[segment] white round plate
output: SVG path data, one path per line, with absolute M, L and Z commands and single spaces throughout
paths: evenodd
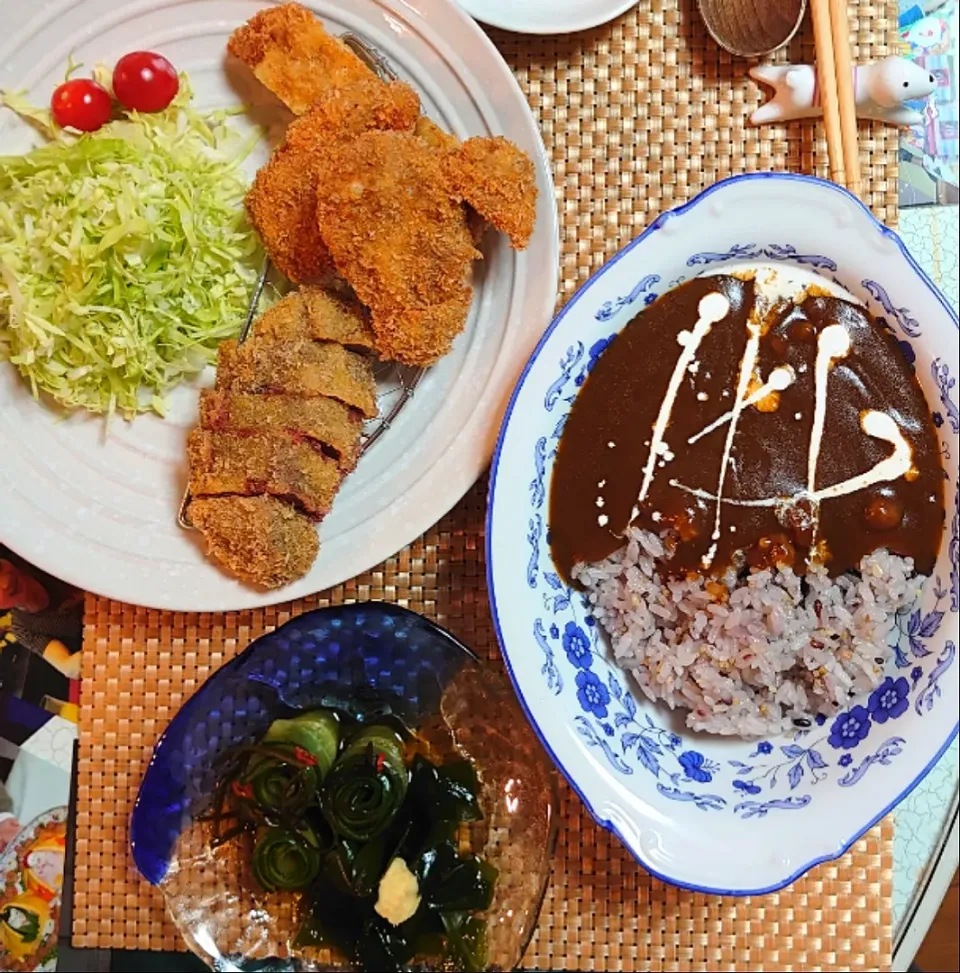
M 957 387 L 960 371 L 957 315 L 922 272 L 895 233 L 881 226 L 858 200 L 835 185 L 803 176 L 763 173 L 722 181 L 680 209 L 665 214 L 595 274 L 564 308 L 533 353 L 509 406 L 492 467 L 487 529 L 488 584 L 500 645 L 522 703 L 547 748 L 600 824 L 615 832 L 651 873 L 678 885 L 717 894 L 761 894 L 780 888 L 819 862 L 837 857 L 915 787 L 957 734 L 960 621 L 960 510 L 957 491 L 960 432 Z M 691 732 L 680 714 L 649 702 L 623 671 L 613 665 L 583 596 L 562 584 L 549 553 L 547 507 L 557 443 L 577 389 L 609 339 L 659 294 L 700 273 L 742 267 L 744 263 L 776 263 L 790 274 L 813 270 L 846 289 L 892 328 L 916 371 L 937 425 L 946 476 L 946 523 L 938 561 L 916 610 L 898 618 L 899 644 L 882 686 L 848 710 L 791 735 L 745 741 Z
M 561 34 L 579 31 L 607 23 L 637 4 L 638 0 L 457 0 L 471 16 L 488 25 L 516 32 L 534 34 Z
M 335 34 L 351 30 L 367 38 L 420 93 L 425 112 L 458 136 L 505 135 L 535 159 L 539 192 L 537 224 L 529 249 L 517 254 L 499 234 L 487 234 L 468 326 L 448 356 L 431 369 L 389 430 L 364 455 L 321 527 L 321 552 L 311 574 L 287 588 L 265 594 L 233 580 L 204 555 L 199 535 L 179 529 L 175 520 L 186 477 L 185 438 L 196 421 L 197 389 L 183 386 L 173 394 L 168 420 L 147 416 L 105 427 L 102 420 L 82 414 L 61 421 L 53 410 L 34 400 L 12 365 L 0 365 L 0 539 L 36 565 L 87 590 L 131 603 L 178 610 L 232 610 L 274 603 L 328 588 L 375 566 L 424 532 L 456 503 L 486 467 L 510 389 L 553 312 L 558 272 L 558 231 L 550 169 L 535 122 L 511 72 L 487 37 L 454 3 L 430 2 L 428 14 L 401 0 L 313 0 L 308 4 Z M 0 55 L 0 88 L 26 89 L 35 103 L 44 105 L 63 76 L 69 55 L 89 66 L 99 59 L 111 64 L 129 50 L 156 49 L 189 74 L 200 107 L 254 106 L 237 124 L 276 123 L 275 104 L 245 67 L 227 58 L 225 45 L 231 31 L 267 4 L 258 0 L 48 0 L 5 0 Z M 8 111 L 0 109 L 0 155 L 25 152 L 37 137 Z M 250 163 L 250 175 L 268 157 L 266 144 Z

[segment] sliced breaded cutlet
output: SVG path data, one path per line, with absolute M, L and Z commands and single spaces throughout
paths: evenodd
M 228 495 L 252 496 L 267 495 L 283 498 L 295 503 L 311 518 L 319 520 L 329 511 L 343 475 L 336 462 L 308 443 L 296 441 L 284 434 L 264 431 L 253 434 L 223 433 L 195 428 L 188 437 L 188 456 L 190 464 L 189 491 L 194 498 Z
M 249 217 L 277 268 L 294 283 L 317 283 L 326 280 L 333 270 L 327 248 L 320 235 L 316 220 L 317 169 L 323 164 L 325 148 L 339 139 L 352 137 L 364 131 L 382 129 L 408 130 L 414 126 L 419 114 L 419 98 L 412 88 L 401 82 L 384 83 L 373 76 L 340 88 L 325 90 L 311 109 L 291 124 L 281 145 L 257 174 L 245 201 Z
M 210 555 L 242 581 L 270 589 L 282 587 L 307 574 L 314 562 L 319 550 L 319 539 L 316 525 L 287 501 L 268 496 L 199 497 L 191 502 L 188 513 L 191 523 L 204 535 Z
M 297 291 L 293 291 L 269 309 L 253 324 L 252 335 L 258 338 L 287 339 L 305 339 L 336 342 L 352 349 L 370 351 L 374 346 L 374 335 L 369 323 L 367 311 L 357 301 L 350 301 L 319 287 L 304 285 Z
M 259 81 L 295 113 L 302 114 L 328 89 L 375 76 L 360 58 L 338 38 L 327 32 L 319 20 L 306 8 L 295 2 L 262 10 L 232 34 L 228 42 L 228 51 L 250 67 Z
M 303 398 L 289 395 L 255 395 L 229 391 L 203 390 L 200 397 L 200 422 L 202 427 L 211 431 L 249 433 L 261 430 L 288 435 L 295 440 L 309 440 L 318 444 L 336 460 L 344 474 L 355 468 L 359 455 L 363 421 L 359 412 L 337 400 L 324 397 Z
M 273 340 L 265 338 L 251 338 L 239 346 L 236 341 L 223 342 L 219 349 L 216 389 L 255 394 L 283 394 L 305 397 L 325 396 L 334 398 L 359 411 L 368 419 L 377 415 L 376 388 L 371 359 L 334 343 L 299 340 Z

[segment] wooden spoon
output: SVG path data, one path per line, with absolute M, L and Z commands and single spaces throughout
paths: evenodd
M 794 35 L 802 22 L 806 8 L 806 0 L 698 0 L 700 11 L 709 32 L 718 44 L 735 55 L 749 57 L 764 55 L 784 46 Z

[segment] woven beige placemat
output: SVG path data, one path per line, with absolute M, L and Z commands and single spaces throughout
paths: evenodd
M 745 75 L 747 62 L 726 56 L 707 37 L 689 0 L 646 0 L 614 23 L 567 38 L 529 38 L 491 31 L 527 94 L 553 160 L 561 220 L 561 303 L 592 272 L 663 210 L 683 202 L 718 178 L 757 168 L 826 173 L 825 141 L 814 123 L 752 130 L 745 121 L 762 96 Z M 336 589 L 292 605 L 240 613 L 184 615 L 141 609 L 90 596 L 87 601 L 82 690 L 74 925 L 75 946 L 178 949 L 181 941 L 165 916 L 159 893 L 137 877 L 127 853 L 127 823 L 133 797 L 153 743 L 177 708 L 210 673 L 260 633 L 311 607 L 350 600 L 384 599 L 432 616 L 483 655 L 496 656 L 483 570 L 484 489 L 479 485 L 436 527 L 383 565 Z M 844 859 L 820 867 L 782 893 L 754 899 L 723 899 L 678 891 L 649 877 L 612 836 L 595 825 L 565 785 L 556 868 L 526 965 L 542 969 L 639 970 L 860 970 L 889 968 L 891 949 L 892 828 L 889 821 L 863 838 Z M 860 128 L 865 199 L 879 218 L 895 223 L 897 132 L 877 126 Z M 897 0 L 859 0 L 851 3 L 851 24 L 860 60 L 875 60 L 895 50 Z M 776 59 L 812 62 L 812 39 L 807 31 Z
M 127 824 L 133 798 L 154 741 L 180 705 L 208 675 L 260 633 L 307 609 L 347 600 L 386 599 L 434 617 L 482 655 L 496 659 L 497 646 L 486 602 L 482 539 L 486 485 L 480 484 L 435 528 L 381 568 L 322 595 L 273 609 L 224 615 L 182 615 L 135 608 L 91 596 L 87 601 L 75 880 L 74 945 L 158 949 L 182 949 L 179 937 L 165 914 L 160 894 L 137 876 L 127 852 Z M 891 954 L 892 828 L 890 821 L 866 836 L 841 860 L 823 865 L 783 892 L 745 900 L 687 893 L 652 879 L 612 835 L 596 826 L 570 789 L 563 785 L 560 835 L 552 880 L 525 966 L 546 970 L 887 970 Z

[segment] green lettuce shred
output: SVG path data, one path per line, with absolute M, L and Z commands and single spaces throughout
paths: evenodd
M 147 410 L 163 415 L 168 390 L 214 361 L 218 343 L 239 333 L 263 255 L 242 203 L 247 188 L 240 167 L 260 135 L 244 140 L 227 125 L 228 112 L 202 114 L 190 107 L 191 90 L 183 75 L 179 95 L 166 111 L 154 114 L 131 113 L 90 134 L 77 135 L 55 127 L 48 111 L 32 108 L 22 95 L 0 92 L 0 101 L 47 135 L 47 143 L 22 156 L 0 157 L 0 360 L 13 362 L 37 396 L 44 391 L 65 407 L 128 418 Z

